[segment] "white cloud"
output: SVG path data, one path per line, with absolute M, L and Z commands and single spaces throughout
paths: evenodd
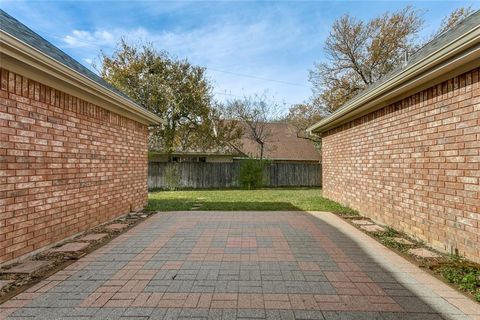
M 125 35 L 133 37 L 142 36 L 146 35 L 147 33 L 143 28 L 139 28 L 134 30 L 129 30 L 115 29 L 111 31 L 106 30 L 102 29 L 93 31 L 81 30 L 74 30 L 69 34 L 61 38 L 65 46 L 71 48 L 95 48 L 102 47 L 113 48 L 118 41 Z
M 114 39 L 114 35 L 111 33 L 105 30 L 96 31 L 92 33 L 88 31 L 77 30 L 73 30 L 71 34 L 64 37 L 63 40 L 65 43 L 72 47 L 82 47 L 89 46 L 93 44 L 111 44 Z
M 239 24 L 217 24 L 197 29 L 182 31 L 149 31 L 143 28 L 106 30 L 100 29 L 94 31 L 80 30 L 73 30 L 70 34 L 63 36 L 62 41 L 67 47 L 74 48 L 97 47 L 103 46 L 112 47 L 122 38 L 135 42 L 151 42 L 158 48 L 169 52 L 180 57 L 187 57 L 191 59 L 216 62 L 220 59 L 235 57 L 250 57 L 265 52 L 278 50 L 284 47 L 288 47 L 295 39 L 298 34 L 290 29 L 287 35 L 275 30 L 267 22 L 258 22 L 247 25 Z
M 215 91 L 239 96 L 267 90 L 279 100 L 298 103 L 311 95 L 308 82 L 308 70 L 314 63 L 322 60 L 322 45 L 335 18 L 346 12 L 351 12 L 360 18 L 365 19 L 381 13 L 386 10 L 397 10 L 405 5 L 401 2 L 380 2 L 374 6 L 338 1 L 333 3 L 317 1 L 193 1 L 35 1 L 34 6 L 29 0 L 2 0 L 2 8 L 87 66 L 92 68 L 92 64 L 99 64 L 99 51 L 110 54 L 122 37 L 133 43 L 150 41 L 159 49 L 165 50 L 180 58 L 188 58 L 192 63 L 213 68 L 208 71 L 208 76 L 214 81 Z M 446 1 L 440 6 L 423 2 L 418 7 L 433 10 L 424 17 L 435 27 L 439 18 L 455 7 L 456 1 Z M 240 74 L 249 74 L 257 77 L 301 84 L 305 86 L 293 86 L 220 72 L 212 69 L 224 70 Z M 229 96 L 218 95 L 219 100 Z M 44 16 L 47 11 L 50 18 Z M 427 35 L 432 29 L 426 29 Z
M 306 81 L 306 71 L 304 66 L 299 66 L 298 70 L 292 71 L 292 67 L 297 61 L 284 61 L 288 56 L 284 53 L 294 48 L 300 53 L 314 46 L 313 41 L 306 41 L 302 34 L 303 30 L 292 21 L 284 21 L 280 24 L 274 18 L 254 21 L 249 23 L 242 21 L 221 21 L 189 30 L 164 30 L 158 31 L 150 30 L 140 27 L 132 29 L 120 29 L 74 30 L 62 38 L 65 47 L 74 50 L 80 54 L 83 60 L 92 65 L 101 50 L 110 54 L 121 37 L 132 43 L 151 42 L 157 49 L 166 51 L 179 58 L 187 58 L 194 64 L 237 73 L 254 75 L 257 77 L 304 84 L 305 87 L 293 86 L 221 72 L 215 70 L 207 71 L 209 77 L 213 80 L 216 92 L 221 92 L 240 96 L 253 93 L 267 91 L 281 100 L 285 100 L 290 103 L 299 102 L 308 97 L 310 90 Z M 232 96 L 226 95 L 216 95 L 221 101 Z

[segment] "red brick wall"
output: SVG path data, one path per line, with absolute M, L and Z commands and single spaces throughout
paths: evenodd
M 0 263 L 4 262 L 58 241 L 113 218 L 145 205 L 147 197 L 147 129 L 144 125 L 3 69 L 1 70 L 0 100 Z
M 362 214 L 423 240 L 438 248 L 449 252 L 457 248 L 459 253 L 475 261 L 480 261 L 480 100 L 479 68 L 422 91 L 391 105 L 361 117 L 325 133 L 323 137 L 323 190 L 325 196 L 356 209 Z

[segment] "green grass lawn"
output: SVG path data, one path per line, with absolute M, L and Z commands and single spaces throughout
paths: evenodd
M 149 202 L 147 208 L 150 211 L 168 211 L 191 210 L 196 207 L 194 210 L 224 210 L 228 211 L 241 210 L 297 210 L 328 211 L 332 212 L 354 214 L 353 210 L 345 207 L 335 202 L 322 197 L 322 193 L 321 189 L 270 189 L 248 190 L 205 190 L 183 191 L 161 191 L 149 193 Z

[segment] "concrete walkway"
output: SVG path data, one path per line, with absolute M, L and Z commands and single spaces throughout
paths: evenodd
M 277 212 L 176 212 L 157 214 L 103 247 L 0 306 L 0 318 L 17 319 L 414 319 L 420 320 L 447 319 L 480 319 L 480 306 L 405 260 L 331 213 Z

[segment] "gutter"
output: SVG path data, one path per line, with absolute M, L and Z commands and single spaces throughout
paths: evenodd
M 348 102 L 340 109 L 328 117 L 307 128 L 307 132 L 311 134 L 318 134 L 338 126 L 352 120 L 357 117 L 388 105 L 395 98 L 405 93 L 418 87 L 432 80 L 439 81 L 439 77 L 447 72 L 457 70 L 463 65 L 469 64 L 471 68 L 480 65 L 480 24 L 465 33 L 429 54 L 423 58 L 402 70 L 380 85 L 358 95 Z M 469 71 L 461 69 L 465 72 Z
M 16 38 L 0 29 L 0 36 L 1 52 L 25 64 L 38 69 L 51 76 L 53 76 L 91 94 L 93 94 L 121 109 L 140 118 L 143 123 L 150 125 L 157 125 L 165 123 L 165 121 L 153 113 L 145 109 L 129 99 L 120 95 L 112 90 L 101 85 L 90 79 L 84 75 L 56 60 L 30 45 Z

